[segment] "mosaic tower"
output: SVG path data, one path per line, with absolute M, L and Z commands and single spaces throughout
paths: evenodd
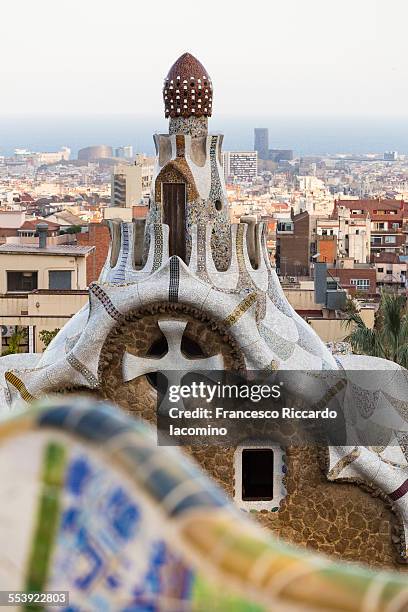
M 169 133 L 154 135 L 157 157 L 148 223 L 166 223 L 169 227 L 169 255 L 179 255 L 186 262 L 191 254 L 191 233 L 193 224 L 212 224 L 212 244 L 215 255 L 215 264 L 222 271 L 228 267 L 230 255 L 229 226 L 226 194 L 221 163 L 222 134 L 208 134 L 208 119 L 212 114 L 213 93 L 212 82 L 206 70 L 198 60 L 189 53 L 185 53 L 173 65 L 164 81 L 163 92 L 165 115 L 169 120 Z

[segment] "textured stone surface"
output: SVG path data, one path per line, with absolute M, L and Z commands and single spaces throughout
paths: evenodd
M 169 125 L 169 134 L 187 134 L 193 137 L 202 137 L 207 135 L 208 129 L 208 121 L 207 117 L 201 116 L 203 117 L 178 117 L 170 118 Z
M 279 512 L 261 511 L 251 513 L 261 524 L 270 529 L 285 540 L 326 553 L 336 558 L 363 562 L 374 566 L 397 567 L 403 571 L 407 568 L 397 563 L 397 552 L 392 539 L 400 532 L 396 516 L 379 496 L 374 496 L 353 484 L 329 482 L 325 476 L 322 452 L 315 448 L 291 448 L 286 450 L 287 473 L 285 477 L 287 495 L 281 503 Z M 163 312 L 147 315 L 141 312 L 135 313 L 132 320 L 118 326 L 110 335 L 103 349 L 101 365 L 102 383 L 101 393 L 103 397 L 113 399 L 129 414 L 140 416 L 154 424 L 156 417 L 156 392 L 144 375 L 127 383 L 122 383 L 121 356 L 126 349 L 139 356 L 145 356 L 154 341 L 159 339 L 161 333 L 157 324 L 159 318 L 169 319 L 169 313 L 163 306 Z M 211 446 L 199 446 L 186 449 L 230 496 L 234 495 L 234 448 L 222 448 Z M 233 366 L 236 362 L 231 344 L 215 330 L 211 330 L 207 322 L 173 312 L 173 317 L 189 321 L 186 332 L 189 337 L 198 342 L 207 357 L 222 352 L 227 367 Z
M 159 319 L 174 319 L 188 321 L 184 335 L 198 343 L 206 358 L 221 353 L 224 359 L 224 366 L 228 369 L 243 368 L 243 362 L 239 358 L 231 340 L 209 326 L 208 321 L 198 320 L 191 315 L 187 315 L 178 311 L 176 305 L 170 310 L 163 305 L 160 312 L 153 314 L 147 314 L 143 311 L 138 311 L 124 323 L 116 327 L 110 334 L 102 351 L 100 368 L 102 396 L 111 399 L 120 405 L 127 413 L 142 417 L 150 422 L 154 423 L 156 419 L 156 392 L 144 375 L 124 384 L 122 376 L 122 358 L 125 350 L 137 356 L 146 357 L 150 348 L 154 342 L 160 339 L 161 333 L 157 323 Z
M 287 474 L 285 480 L 288 495 L 281 503 L 279 512 L 261 511 L 251 513 L 260 523 L 283 539 L 301 546 L 320 551 L 340 560 L 358 561 L 372 566 L 396 568 L 408 572 L 408 567 L 399 564 L 393 538 L 399 531 L 399 525 L 395 515 L 378 496 L 374 496 L 355 485 L 343 483 L 331 483 L 326 480 L 317 448 L 291 448 L 286 450 Z M 196 447 L 189 450 L 193 456 L 225 490 L 232 497 L 234 492 L 234 448 Z
M 282 538 L 303 546 L 309 547 L 342 559 L 364 562 L 370 565 L 405 568 L 397 563 L 397 552 L 393 542 L 393 534 L 399 531 L 399 525 L 395 515 L 378 496 L 374 496 L 355 485 L 346 483 L 331 483 L 327 481 L 318 449 L 310 448 L 290 448 L 286 450 L 287 473 L 286 478 L 287 496 L 281 503 L 280 511 L 276 513 L 257 513 L 253 515 L 265 526 L 272 529 Z

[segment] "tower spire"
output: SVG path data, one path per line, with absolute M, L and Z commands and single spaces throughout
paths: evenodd
M 213 91 L 211 79 L 201 62 L 190 53 L 186 52 L 177 59 L 170 69 L 164 81 L 163 92 L 163 97 L 165 109 L 165 116 L 170 119 L 169 133 L 187 134 L 198 136 L 206 135 L 208 130 L 208 119 L 212 114 Z

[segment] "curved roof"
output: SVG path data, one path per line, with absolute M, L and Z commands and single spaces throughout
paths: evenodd
M 212 104 L 213 92 L 211 80 L 205 68 L 194 56 L 189 53 L 183 53 L 176 61 L 170 69 L 167 76 L 164 81 L 163 96 L 165 107 L 165 116 L 168 117 L 208 117 L 212 115 Z

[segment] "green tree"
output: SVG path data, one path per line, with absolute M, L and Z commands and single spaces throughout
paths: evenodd
M 10 336 L 7 348 L 2 352 L 2 356 L 7 355 L 20 353 L 22 352 L 21 347 L 23 343 L 27 338 L 27 329 L 24 327 L 16 326 L 14 333 Z
M 347 315 L 347 319 L 352 315 L 359 312 L 358 308 L 357 303 L 353 298 L 349 297 L 348 298 L 345 304 L 343 309 L 341 311 Z
M 344 339 L 352 345 L 354 352 L 379 357 L 393 361 L 408 369 L 408 319 L 407 300 L 405 296 L 382 291 L 379 307 L 376 315 L 373 329 L 368 328 L 362 319 L 359 312 L 349 312 L 346 325 L 351 328 L 351 333 Z
M 60 330 L 60 328 L 56 328 L 53 330 L 43 330 L 39 332 L 39 337 L 40 339 L 43 343 L 45 347 L 47 347 Z
M 74 226 L 69 226 L 64 229 L 60 230 L 60 235 L 67 234 L 72 234 L 81 233 L 81 226 L 79 225 L 72 225 Z

